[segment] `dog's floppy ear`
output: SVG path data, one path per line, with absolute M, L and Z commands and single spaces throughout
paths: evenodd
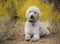
M 25 14 L 26 18 L 28 17 L 29 9 L 30 8 L 27 9 Z
M 42 14 L 41 13 L 39 9 L 38 12 L 37 19 L 40 19 Z

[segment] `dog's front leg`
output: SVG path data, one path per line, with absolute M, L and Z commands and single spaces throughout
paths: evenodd
M 25 40 L 28 41 L 31 39 L 30 31 L 28 27 L 25 27 Z
M 33 41 L 38 41 L 40 39 L 40 35 L 38 27 L 36 30 L 36 27 L 33 31 L 34 34 L 31 40 L 31 41 L 35 42 Z

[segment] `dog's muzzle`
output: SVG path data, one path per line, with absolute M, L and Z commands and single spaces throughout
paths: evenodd
M 29 22 L 30 22 L 34 23 L 35 21 L 34 16 L 32 14 L 29 20 Z

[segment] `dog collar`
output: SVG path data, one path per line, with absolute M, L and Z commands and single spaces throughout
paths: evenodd
M 28 21 L 33 24 L 32 25 L 33 27 L 36 21 Z

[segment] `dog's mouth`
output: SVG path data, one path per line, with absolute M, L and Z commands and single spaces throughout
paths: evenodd
M 35 19 L 34 18 L 30 18 L 29 21 L 29 22 L 34 23 L 35 21 Z

